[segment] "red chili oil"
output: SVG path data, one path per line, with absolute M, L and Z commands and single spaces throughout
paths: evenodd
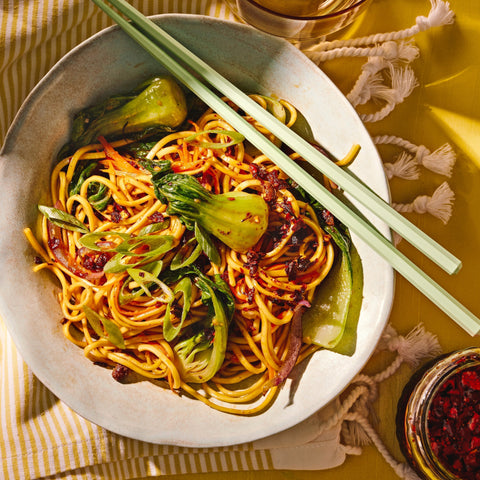
M 480 480 L 480 348 L 472 347 L 467 349 L 449 354 L 430 362 L 414 374 L 402 393 L 397 410 L 397 435 L 401 449 L 410 465 L 421 478 L 427 480 Z
M 455 373 L 446 380 L 433 397 L 428 414 L 427 426 L 430 445 L 433 452 L 443 465 L 449 470 L 463 480 L 480 480 L 480 366 L 478 365 Z

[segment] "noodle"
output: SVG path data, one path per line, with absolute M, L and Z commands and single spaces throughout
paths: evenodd
M 165 380 L 173 391 L 182 390 L 212 407 L 225 412 L 240 414 L 253 414 L 266 408 L 274 399 L 278 387 L 274 386 L 265 394 L 265 385 L 275 377 L 288 355 L 290 328 L 295 306 L 302 300 L 310 302 L 333 264 L 335 251 L 330 238 L 322 229 L 311 206 L 297 199 L 286 186 L 287 177 L 264 155 L 250 152 L 242 142 L 221 148 L 231 140 L 227 134 L 210 131 L 233 131 L 231 126 L 209 109 L 189 130 L 167 134 L 152 147 L 145 158 L 152 163 L 170 162 L 173 172 L 196 176 L 205 188 L 216 194 L 235 191 L 254 192 L 264 197 L 269 206 L 269 220 L 267 232 L 253 249 L 240 253 L 216 241 L 221 261 L 216 265 L 201 256 L 200 268 L 208 278 L 221 277 L 230 289 L 235 307 L 223 363 L 220 368 L 208 382 L 196 385 L 189 382 L 180 367 L 175 346 L 183 332 L 202 321 L 207 313 L 200 288 L 193 283 L 190 298 L 174 288 L 180 283 L 166 284 L 155 278 L 146 292 L 141 280 L 124 270 L 103 274 L 102 267 L 113 255 L 87 249 L 81 242 L 82 232 L 57 228 L 43 218 L 41 240 L 37 241 L 29 229 L 24 231 L 39 257 L 35 270 L 48 269 L 60 280 L 61 289 L 58 295 L 63 315 L 63 332 L 68 340 L 82 348 L 87 359 L 118 369 L 119 364 L 147 378 Z M 146 228 L 157 226 L 156 235 L 171 239 L 173 247 L 149 259 L 164 272 L 171 266 L 176 254 L 182 250 L 185 259 L 194 254 L 191 232 L 178 218 L 167 213 L 167 206 L 156 198 L 150 174 L 128 149 L 132 141 L 124 139 L 107 145 L 103 142 L 83 147 L 59 163 L 53 170 L 51 180 L 51 196 L 56 207 L 65 211 L 87 226 L 90 233 L 99 232 L 99 242 L 110 247 L 127 237 L 116 237 L 110 232 L 134 238 L 143 235 Z M 88 317 L 86 308 L 92 309 L 120 332 L 124 346 L 120 347 L 99 333 Z M 74 194 L 68 191 L 81 162 L 98 162 L 96 173 L 88 177 Z M 101 212 L 92 205 L 91 190 L 108 191 L 108 204 Z M 173 327 L 181 332 L 171 341 L 166 341 L 164 326 L 167 315 Z M 296 120 L 296 110 L 290 104 L 282 101 L 291 124 Z M 311 354 L 316 347 L 303 344 L 297 361 Z M 126 262 L 141 262 L 143 251 L 136 251 Z M 245 117 L 267 136 L 272 135 L 251 119 Z M 254 96 L 257 102 L 268 108 L 263 97 Z M 187 318 L 181 319 L 183 309 L 189 303 Z M 207 142 L 218 144 L 215 148 L 206 147 Z M 157 272 L 148 270 L 147 274 L 156 277 Z M 239 409 L 237 404 L 249 404 Z

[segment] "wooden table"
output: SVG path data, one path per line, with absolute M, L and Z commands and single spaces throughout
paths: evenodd
M 450 0 L 450 5 L 457 15 L 455 25 L 432 29 L 416 36 L 415 41 L 420 49 L 420 57 L 412 64 L 420 84 L 411 96 L 383 121 L 367 126 L 372 135 L 394 134 L 433 150 L 448 141 L 456 150 L 457 160 L 452 178 L 448 180 L 456 195 L 453 216 L 447 225 L 429 215 L 408 214 L 408 218 L 463 261 L 463 267 L 457 275 L 450 277 L 402 240 L 399 248 L 453 295 L 475 313 L 480 315 L 480 119 L 480 64 L 478 50 L 480 43 L 480 3 L 470 0 Z M 470 337 L 419 292 L 401 277 L 397 276 L 395 298 L 390 321 L 399 332 L 406 333 L 421 321 L 429 331 L 437 335 L 445 352 L 480 343 L 479 339 Z M 349 456 L 343 465 L 335 469 L 324 471 L 280 471 L 204 474 L 194 476 L 199 480 L 218 480 L 226 478 L 230 480 L 337 480 L 341 479 L 370 480 L 394 480 L 398 477 L 373 446 L 366 446 L 361 456 Z M 374 31 L 379 32 L 403 29 L 412 26 L 416 17 L 428 13 L 430 6 L 429 1 L 411 0 L 375 0 L 355 35 Z M 394 423 L 397 400 L 405 383 L 412 373 L 405 365 L 396 375 L 381 385 L 375 408 L 378 418 L 377 430 L 391 452 L 398 460 L 402 459 L 395 436 Z M 416 195 L 431 194 L 446 179 L 442 176 L 426 172 L 416 181 L 393 179 L 390 184 L 393 198 L 396 202 L 410 202 Z M 346 61 L 325 63 L 324 69 L 346 93 L 352 86 L 341 81 L 341 73 Z M 384 160 L 389 161 L 397 151 L 382 147 L 380 151 Z M 373 359 L 367 366 L 366 371 L 377 371 L 379 363 L 388 359 Z M 165 480 L 181 480 L 185 476 L 161 476 Z

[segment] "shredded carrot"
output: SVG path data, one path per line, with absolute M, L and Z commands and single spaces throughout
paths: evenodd
M 136 168 L 129 162 L 116 150 L 110 145 L 104 137 L 100 136 L 98 140 L 101 144 L 108 159 L 113 165 L 116 170 L 121 171 L 132 173 L 138 173 L 138 169 Z

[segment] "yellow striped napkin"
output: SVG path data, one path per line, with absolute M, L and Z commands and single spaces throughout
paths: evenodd
M 1 0 L 0 4 L 0 103 L 2 107 L 0 113 L 0 144 L 2 143 L 8 128 L 21 104 L 36 84 L 60 58 L 75 46 L 95 33 L 111 25 L 112 21 L 91 1 L 81 0 Z M 184 13 L 201 14 L 234 21 L 234 16 L 221 0 L 132 0 L 131 4 L 146 15 L 165 13 Z
M 311 469 L 316 470 L 335 467 L 344 462 L 347 453 L 357 452 L 340 444 L 341 419 L 328 428 L 324 427 L 338 410 L 338 400 L 297 426 L 273 436 L 251 443 L 228 447 L 203 449 L 160 445 L 142 442 L 114 434 L 87 421 L 72 411 L 39 382 L 21 358 L 0 318 L 0 462 L 0 478 L 18 480 L 38 479 L 55 475 L 55 479 L 105 479 L 120 480 L 169 474 L 239 471 L 274 469 Z
M 0 317 L 0 463 L 0 477 L 6 479 L 37 479 L 47 477 L 77 479 L 113 479 L 118 480 L 169 474 L 274 469 L 319 469 L 337 466 L 344 461 L 348 449 L 339 444 L 340 421 L 328 428 L 324 428 L 326 419 L 331 419 L 336 403 L 292 429 L 255 443 L 226 448 L 204 449 L 191 449 L 145 443 L 116 435 L 88 422 L 73 412 L 40 383 L 19 355 Z M 60 58 L 76 45 L 96 32 L 110 25 L 109 19 L 90 1 L 78 0 L 3 0 L 0 4 L 0 100 L 2 107 L 0 113 L 0 143 L 4 138 L 8 127 L 26 96 L 35 85 Z M 233 20 L 233 16 L 223 2 L 212 0 L 131 1 L 134 6 L 147 15 L 162 13 L 195 13 Z

